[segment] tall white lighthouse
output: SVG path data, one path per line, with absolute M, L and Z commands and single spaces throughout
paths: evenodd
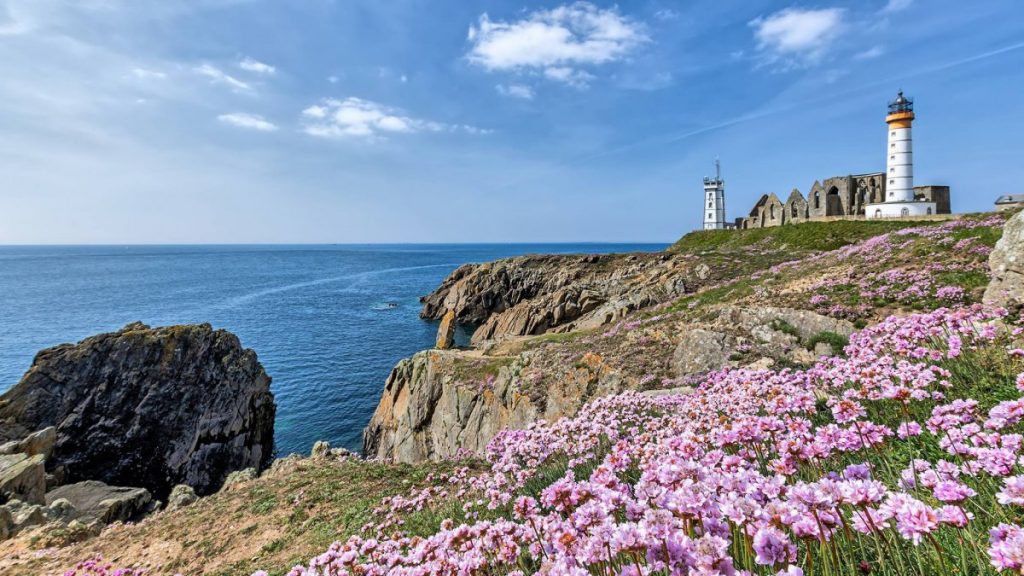
M 726 215 L 724 191 L 724 181 L 721 177 L 720 164 L 716 158 L 716 175 L 714 178 L 704 177 L 704 230 L 726 229 Z
M 912 124 L 915 118 L 913 100 L 904 96 L 901 90 L 895 100 L 889 103 L 886 119 L 888 135 L 887 140 L 887 162 L 885 194 L 884 202 L 866 205 L 865 214 L 868 219 L 881 218 L 894 218 L 935 214 L 937 204 L 927 201 L 919 201 L 915 199 L 913 180 Z

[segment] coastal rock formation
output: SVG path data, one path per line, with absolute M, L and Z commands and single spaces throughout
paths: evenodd
M 116 332 L 93 336 L 75 344 L 66 344 L 41 351 L 21 381 L 0 398 L 0 440 L 18 440 L 37 430 L 54 425 L 57 437 L 47 467 L 64 469 L 67 481 L 98 480 L 117 485 L 142 487 L 164 500 L 175 484 L 188 483 L 201 495 L 215 491 L 231 471 L 251 467 L 263 468 L 272 456 L 275 406 L 269 389 L 270 381 L 252 350 L 243 349 L 236 336 L 224 330 L 213 330 L 209 324 L 151 328 L 136 322 Z
M 363 435 L 365 456 L 411 463 L 446 458 L 465 452 L 483 455 L 490 440 L 503 428 L 522 428 L 537 420 L 554 421 L 563 416 L 573 416 L 590 399 L 631 389 L 657 393 L 660 384 L 651 376 L 628 373 L 630 364 L 667 367 L 670 384 L 726 366 L 761 368 L 772 365 L 777 359 L 792 363 L 808 363 L 818 357 L 803 344 L 824 331 L 846 337 L 854 331 L 851 323 L 810 312 L 786 308 L 725 306 L 708 312 L 709 320 L 669 322 L 646 327 L 613 328 L 605 334 L 592 336 L 576 355 L 565 357 L 563 348 L 530 347 L 507 356 L 488 356 L 476 350 L 427 351 L 401 361 L 390 375 L 377 408 Z M 585 349 L 611 345 L 608 358 Z M 657 336 L 657 345 L 643 344 Z
M 44 458 L 41 454 L 31 456 L 21 453 L 16 454 L 0 455 L 0 504 L 9 499 L 16 499 L 37 504 L 44 502 L 44 497 L 46 486 L 44 463 Z
M 442 318 L 438 330 L 435 347 L 440 350 L 445 350 L 453 348 L 455 344 L 456 316 L 454 310 L 448 310 Z
M 46 502 L 51 509 L 59 502 L 64 502 L 62 508 L 77 511 L 78 516 L 98 520 L 102 523 L 107 524 L 118 521 L 136 520 L 150 510 L 152 498 L 147 489 L 112 486 L 96 481 L 84 481 L 59 487 L 46 494 Z
M 683 259 L 671 253 L 650 253 L 597 255 L 531 255 L 500 260 L 491 263 L 464 265 L 453 272 L 437 290 L 422 299 L 421 317 L 438 320 L 448 310 L 454 310 L 459 323 L 480 324 L 472 338 L 474 344 L 510 336 L 534 335 L 552 331 L 564 331 L 598 327 L 620 319 L 630 312 L 680 296 L 686 292 L 688 271 Z
M 992 278 L 984 296 L 984 302 L 991 305 L 1002 306 L 1015 310 L 1024 306 L 1024 212 L 1020 212 L 1012 218 L 1008 220 L 1004 227 L 1003 234 L 990 255 L 989 264 Z
M 468 357 L 466 352 L 446 352 L 428 351 L 400 361 L 389 377 L 381 400 L 364 433 L 364 452 L 366 456 L 412 462 L 450 457 L 463 451 L 482 455 L 491 438 L 503 428 L 521 428 L 540 419 L 552 421 L 562 416 L 575 413 L 590 398 L 624 390 L 623 382 L 597 364 L 577 367 L 573 373 L 538 389 L 521 378 L 521 372 L 532 360 L 530 353 L 515 359 L 485 359 Z M 482 371 L 477 381 L 465 372 L 475 366 Z M 499 362 L 501 367 L 492 368 L 488 362 Z

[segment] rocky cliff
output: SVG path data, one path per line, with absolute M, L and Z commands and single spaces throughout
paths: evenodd
M 564 332 L 601 326 L 622 318 L 630 312 L 681 296 L 687 291 L 688 278 L 700 270 L 686 266 L 686 259 L 674 253 L 652 253 L 597 255 L 536 255 L 511 258 L 490 263 L 465 265 L 453 272 L 436 291 L 423 298 L 421 316 L 428 319 L 440 319 L 447 310 L 454 310 L 459 323 L 479 325 L 472 338 L 474 344 L 506 337 L 542 334 L 549 331 Z
M 490 439 L 503 427 L 518 428 L 540 419 L 551 421 L 574 414 L 589 399 L 629 389 L 652 393 L 684 387 L 710 371 L 728 367 L 766 368 L 810 365 L 822 355 L 840 354 L 853 330 L 891 314 L 979 300 L 990 271 L 986 259 L 1003 223 L 1001 216 L 980 216 L 948 223 L 885 222 L 814 223 L 776 229 L 698 233 L 687 236 L 668 252 L 595 256 L 526 256 L 460 267 L 423 301 L 422 317 L 434 320 L 451 311 L 460 322 L 478 325 L 469 348 L 421 353 L 401 362 L 389 376 L 379 404 L 363 436 L 366 456 L 410 462 L 451 457 L 463 450 L 482 455 Z M 1015 277 L 1012 256 L 993 255 L 1008 282 Z M 958 271 L 937 282 L 924 266 Z
M 230 471 L 268 465 L 272 455 L 275 406 L 269 389 L 270 381 L 253 351 L 244 349 L 233 333 L 212 329 L 209 324 L 152 328 L 136 323 L 115 332 L 90 337 L 76 344 L 66 344 L 41 351 L 20 382 L 0 398 L 0 440 L 17 440 L 34 431 L 54 425 L 57 435 L 47 467 L 63 472 L 65 481 L 98 480 L 112 484 L 145 488 L 163 500 L 176 484 L 190 484 L 200 495 L 216 490 Z
M 652 316 L 642 321 L 620 323 L 604 333 L 576 334 L 554 339 L 531 339 L 484 354 L 479 350 L 424 351 L 400 362 L 389 376 L 381 400 L 364 433 L 364 452 L 367 456 L 409 462 L 447 458 L 462 452 L 483 455 L 490 440 L 503 428 L 521 428 L 536 420 L 552 421 L 575 414 L 590 399 L 631 389 L 654 392 L 687 384 L 688 378 L 727 366 L 769 366 L 776 362 L 809 363 L 832 348 L 815 352 L 804 346 L 816 335 L 826 333 L 847 336 L 854 330 L 851 323 L 808 311 L 768 307 L 720 307 L 712 318 L 701 320 Z

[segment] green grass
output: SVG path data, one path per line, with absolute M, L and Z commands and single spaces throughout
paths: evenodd
M 831 221 L 829 222 L 811 222 L 768 228 L 741 230 L 729 230 L 697 231 L 689 233 L 676 242 L 669 250 L 677 252 L 698 253 L 709 251 L 735 250 L 763 243 L 769 248 L 812 251 L 824 251 L 833 250 L 881 234 L 908 227 L 926 225 L 935 222 L 907 221 Z
M 822 331 L 811 336 L 805 344 L 807 349 L 813 351 L 818 343 L 826 343 L 830 345 L 834 354 L 842 354 L 843 350 L 849 342 L 848 337 L 829 331 Z

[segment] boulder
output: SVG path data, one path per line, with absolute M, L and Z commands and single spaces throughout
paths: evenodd
M 439 327 L 435 347 L 441 350 L 452 349 L 455 345 L 456 317 L 455 310 L 449 309 L 442 318 Z
M 991 253 L 989 259 L 991 278 L 984 295 L 984 303 L 994 306 L 1002 306 L 1018 313 L 1024 305 L 1024 212 L 1020 212 L 1008 220 L 1004 227 L 1002 236 Z
M 187 483 L 201 495 L 215 491 L 231 471 L 252 467 L 262 469 L 272 459 L 274 407 L 269 378 L 252 350 L 243 349 L 236 336 L 207 324 L 151 328 L 136 322 L 118 331 L 40 351 L 23 379 L 0 398 L 0 440 L 22 438 L 33 431 L 54 425 L 57 433 L 49 466 L 65 468 L 65 481 L 99 480 L 109 484 L 141 486 L 163 500 L 176 484 Z
M 80 516 L 80 513 L 68 499 L 64 498 L 55 498 L 57 499 L 48 500 L 46 514 L 49 519 L 57 521 L 68 522 Z
M 182 484 L 174 487 L 168 498 L 167 507 L 168 510 L 174 510 L 186 507 L 196 502 L 198 498 L 191 486 Z
M 14 498 L 36 504 L 42 504 L 45 500 L 46 483 L 43 454 L 31 456 L 21 453 L 16 454 L 0 455 L 0 500 L 4 501 Z
M 29 455 L 41 455 L 46 459 L 50 458 L 57 437 L 56 428 L 51 426 L 33 433 L 22 440 L 18 441 L 11 441 L 6 443 L 0 447 L 0 454 L 4 454 L 23 453 Z
M 84 481 L 59 487 L 46 494 L 46 501 L 51 508 L 60 500 L 65 500 L 84 517 L 91 517 L 105 523 L 138 519 L 150 510 L 152 499 L 151 494 L 143 488 L 138 488 L 111 486 L 99 481 Z
M 699 328 L 695 328 L 681 334 L 673 356 L 672 363 L 675 374 L 679 376 L 684 376 L 700 374 L 719 369 L 727 365 L 735 349 L 735 339 L 726 333 Z

